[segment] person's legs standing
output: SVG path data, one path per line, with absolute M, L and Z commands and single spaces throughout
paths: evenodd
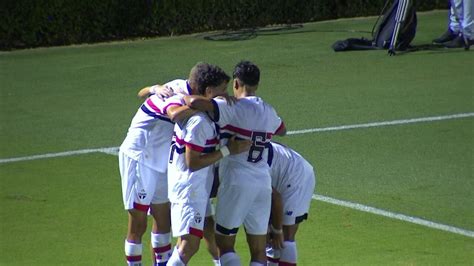
M 169 202 L 165 203 L 159 204 L 151 204 L 151 213 L 154 219 L 153 224 L 151 235 L 151 242 L 153 250 L 154 255 L 155 265 L 160 266 L 165 266 L 172 252 L 171 237 L 170 229 L 171 229 L 170 215 L 170 211 Z
M 154 256 L 155 265 L 161 266 L 165 266 L 172 252 L 171 239 L 171 235 L 170 231 L 171 229 L 170 206 L 168 199 L 167 177 L 167 173 L 164 173 L 153 171 L 153 175 L 155 176 L 154 183 L 155 190 L 150 211 L 154 219 L 151 235 L 151 240 Z
M 449 21 L 449 28 L 454 34 L 458 35 L 462 30 L 461 21 L 462 23 L 463 9 L 463 0 L 450 0 Z
M 313 195 L 316 185 L 316 176 L 315 169 L 306 161 L 300 168 L 301 172 L 298 174 L 300 183 L 297 185 L 292 184 L 291 188 L 285 189 L 281 194 L 283 205 L 284 214 L 283 219 L 283 235 L 284 241 L 282 250 L 274 250 L 271 248 L 267 248 L 267 257 L 271 258 L 271 260 L 281 262 L 286 265 L 297 265 L 297 246 L 295 238 L 298 228 L 299 223 L 307 219 Z M 270 263 L 267 265 L 279 265 Z
M 257 191 L 253 191 L 257 196 L 249 209 L 249 211 L 244 221 L 244 225 L 246 230 L 247 242 L 248 243 L 251 256 L 251 265 L 266 265 L 266 245 L 268 226 L 268 222 L 270 218 L 271 202 L 271 195 L 272 191 L 271 188 L 262 187 Z
M 446 32 L 444 33 L 439 37 L 433 40 L 434 45 L 435 44 L 443 44 L 447 42 L 449 42 L 453 40 L 458 36 L 461 29 L 461 26 L 454 7 L 455 3 L 452 2 L 455 0 L 450 0 L 449 2 L 450 6 L 448 16 L 448 28 Z
M 167 265 L 175 266 L 179 266 L 188 264 L 192 257 L 199 249 L 200 241 L 203 236 L 204 220 L 204 215 L 206 211 L 207 202 L 201 202 L 171 203 L 171 216 L 173 236 L 179 237 L 178 242 L 169 260 Z
M 474 4 L 472 0 L 463 0 L 463 18 L 461 28 L 462 26 L 462 30 L 464 37 L 468 40 L 474 40 Z
M 472 0 L 452 0 L 451 4 L 453 5 L 453 12 L 455 14 L 458 24 L 452 23 L 454 26 L 452 27 L 458 26 L 459 30 L 457 31 L 459 32 L 457 37 L 451 41 L 443 44 L 446 48 L 459 48 L 463 47 L 468 50 L 470 46 L 474 44 L 474 35 L 473 37 L 474 27 L 473 17 L 474 9 L 474 5 Z
M 121 151 L 119 153 L 119 168 L 121 176 L 122 186 L 122 193 L 124 206 L 128 213 L 128 227 L 126 239 L 124 245 L 125 254 L 128 265 L 141 265 L 142 255 L 142 245 L 141 240 L 143 235 L 146 230 L 147 222 L 147 212 L 149 208 L 149 202 L 151 201 L 151 197 L 147 197 L 147 194 L 144 188 L 144 183 L 139 174 L 140 167 L 137 161 L 130 158 Z
M 230 232 L 226 235 L 217 230 L 215 237 L 216 239 L 216 243 L 219 249 L 220 257 L 220 264 L 223 266 L 240 266 L 241 264 L 239 256 L 236 253 L 234 247 L 235 245 L 236 235 Z
M 216 266 L 220 265 L 219 258 L 219 254 L 215 238 L 215 222 L 213 217 L 215 212 L 214 212 L 211 200 L 210 198 L 207 205 L 206 214 L 204 228 L 204 233 L 203 237 L 207 247 L 207 249 L 213 260 L 214 265 Z
M 237 185 L 221 184 L 218 191 L 216 210 L 216 232 L 215 237 L 220 256 L 220 262 L 222 266 L 237 266 L 241 265 L 239 256 L 236 253 L 234 247 L 237 233 L 248 211 L 248 207 L 253 201 L 255 194 L 246 194 L 249 192 Z

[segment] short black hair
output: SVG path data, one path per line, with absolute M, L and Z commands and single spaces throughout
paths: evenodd
M 198 94 L 204 95 L 207 87 L 211 86 L 215 87 L 225 82 L 229 82 L 230 78 L 220 67 L 206 63 L 198 63 L 195 67 L 195 79 L 197 84 Z
M 234 69 L 233 76 L 234 79 L 239 79 L 245 85 L 251 86 L 255 86 L 259 84 L 260 76 L 260 71 L 257 65 L 249 61 L 240 61 L 235 67 Z

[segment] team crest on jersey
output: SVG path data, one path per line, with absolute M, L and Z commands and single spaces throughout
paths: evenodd
M 285 214 L 289 216 L 291 216 L 293 213 L 293 211 L 286 211 Z
M 201 217 L 200 213 L 197 212 L 195 215 L 195 218 L 194 219 L 195 223 L 199 224 L 200 222 L 201 224 L 202 219 L 202 215 Z
M 138 192 L 138 196 L 140 200 L 141 198 L 142 200 L 146 198 L 147 194 L 145 191 L 146 190 L 140 190 L 142 191 Z

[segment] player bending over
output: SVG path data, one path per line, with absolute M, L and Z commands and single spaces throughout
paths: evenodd
M 274 192 L 272 195 L 272 215 L 269 233 L 272 244 L 267 247 L 267 266 L 273 266 L 282 265 L 291 266 L 297 264 L 297 250 L 295 236 L 297 232 L 299 223 L 306 219 L 314 191 L 316 181 L 313 167 L 299 154 L 290 148 L 278 143 L 272 142 L 268 161 Z

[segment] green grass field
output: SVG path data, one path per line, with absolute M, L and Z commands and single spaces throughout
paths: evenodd
M 87 149 L 119 146 L 141 101 L 136 98 L 137 91 L 143 86 L 187 76 L 189 69 L 199 60 L 219 65 L 229 73 L 239 60 L 248 59 L 258 64 L 263 72 L 258 93 L 278 110 L 291 134 L 278 140 L 297 150 L 317 168 L 317 194 L 347 202 L 356 203 L 461 230 L 464 234 L 449 232 L 317 200 L 312 203 L 309 220 L 303 223 L 298 234 L 299 265 L 474 265 L 474 113 L 474 52 L 461 49 L 426 49 L 389 57 L 384 50 L 335 53 L 330 47 L 334 41 L 354 37 L 367 37 L 376 18 L 360 18 L 306 24 L 295 30 L 265 31 L 248 40 L 220 41 L 203 40 L 204 34 L 77 46 L 34 49 L 0 53 L 1 114 L 0 119 L 0 205 L 0 265 L 124 265 L 123 247 L 127 216 L 122 206 L 117 157 L 99 152 L 12 162 L 5 159 Z M 419 13 L 418 33 L 412 44 L 423 46 L 445 31 L 447 11 Z M 419 122 L 348 129 L 297 133 L 301 130 L 363 124 L 423 117 Z M 237 247 L 245 266 L 249 257 L 244 236 L 239 234 Z M 189 265 L 212 265 L 203 247 Z M 145 265 L 150 265 L 150 252 L 144 252 Z M 440 115 L 442 120 L 424 121 Z M 452 116 L 464 113 L 461 119 Z M 143 241 L 150 241 L 147 233 Z

